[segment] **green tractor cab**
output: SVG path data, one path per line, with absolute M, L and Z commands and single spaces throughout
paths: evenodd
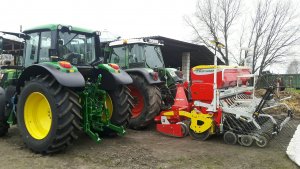
M 129 126 L 134 129 L 142 129 L 149 125 L 153 120 L 156 115 L 158 115 L 161 110 L 170 108 L 173 104 L 176 91 L 176 86 L 175 84 L 182 81 L 182 73 L 178 70 L 174 68 L 165 68 L 161 50 L 162 42 L 157 40 L 143 38 L 145 39 L 138 39 L 120 40 L 104 43 L 101 44 L 105 62 L 108 63 L 115 63 L 124 69 L 133 79 L 133 83 L 128 86 L 134 99 L 134 106 L 132 109 L 132 117 Z
M 14 33 L 4 32 L 7 34 L 15 35 L 25 40 L 24 44 L 23 61 L 14 66 L 7 65 L 1 66 L 2 77 L 0 91 L 0 135 L 3 136 L 7 133 L 9 126 L 17 123 L 24 142 L 29 148 L 35 152 L 45 154 L 58 152 L 69 146 L 77 138 L 81 130 L 97 142 L 101 142 L 101 135 L 108 134 L 116 134 L 123 135 L 128 121 L 131 116 L 131 97 L 126 86 L 132 83 L 132 78 L 115 64 L 100 64 L 99 57 L 99 32 L 89 30 L 76 27 L 56 24 L 49 24 L 26 30 L 21 33 Z

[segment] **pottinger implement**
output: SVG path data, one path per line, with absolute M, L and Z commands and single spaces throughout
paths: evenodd
M 183 137 L 189 134 L 193 139 L 200 140 L 206 140 L 210 136 L 216 134 L 223 134 L 224 142 L 230 144 L 234 144 L 238 143 L 244 146 L 251 146 L 255 140 L 257 147 L 265 147 L 273 136 L 279 133 L 283 127 L 292 117 L 292 111 L 286 104 L 279 102 L 274 102 L 273 96 L 276 88 L 271 86 L 266 88 L 266 92 L 262 98 L 258 98 L 254 96 L 255 86 L 250 84 L 255 84 L 256 79 L 255 75 L 251 74 L 248 67 L 217 66 L 215 58 L 215 65 L 197 66 L 191 69 L 191 82 L 182 84 L 177 84 L 177 92 L 174 104 L 170 110 L 163 111 L 154 119 L 157 123 L 157 131 L 170 136 Z M 281 106 L 286 110 L 286 115 L 279 119 L 272 114 L 266 113 L 273 108 Z

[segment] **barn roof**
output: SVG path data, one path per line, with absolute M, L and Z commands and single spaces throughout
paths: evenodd
M 185 52 L 190 52 L 190 67 L 193 67 L 199 65 L 213 65 L 214 63 L 214 55 L 207 47 L 203 45 L 199 45 L 174 39 L 169 38 L 161 36 L 151 36 L 149 37 L 145 37 L 148 38 L 155 39 L 164 41 L 164 46 L 162 46 L 162 52 L 164 59 L 166 67 L 181 67 L 182 63 L 182 53 Z M 224 65 L 224 61 L 223 63 L 218 57 L 218 65 Z

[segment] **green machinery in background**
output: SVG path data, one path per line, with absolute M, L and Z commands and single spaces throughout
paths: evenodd
M 134 129 L 139 129 L 144 128 L 151 123 L 156 115 L 158 115 L 161 109 L 169 109 L 173 104 L 176 91 L 176 83 L 182 81 L 182 72 L 174 68 L 166 68 L 163 59 L 161 51 L 162 41 L 145 38 L 137 39 L 119 40 L 111 42 L 101 42 L 101 46 L 105 63 L 115 63 L 124 69 L 132 77 L 133 83 L 128 86 L 134 99 L 134 106 L 132 110 L 132 117 L 130 120 L 129 126 Z
M 23 140 L 28 148 L 38 153 L 46 154 L 58 152 L 66 148 L 77 138 L 79 133 L 83 131 L 94 140 L 98 142 L 101 140 L 101 135 L 107 134 L 111 135 L 124 134 L 125 132 L 124 128 L 128 123 L 131 116 L 132 99 L 126 86 L 132 83 L 132 78 L 115 64 L 100 64 L 100 51 L 99 32 L 84 29 L 76 27 L 54 24 L 50 24 L 23 31 L 22 33 L 18 33 L 2 32 L 6 34 L 14 35 L 24 40 L 24 45 L 23 56 L 14 58 L 14 64 L 7 60 L 1 67 L 0 110 L 0 135 L 3 136 L 7 133 L 10 126 L 17 123 Z M 2 46 L 3 38 L 0 37 L 0 52 L 3 53 Z

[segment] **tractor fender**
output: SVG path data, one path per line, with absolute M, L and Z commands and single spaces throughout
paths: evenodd
M 35 76 L 42 74 L 49 74 L 49 73 L 63 86 L 74 88 L 80 88 L 85 86 L 85 81 L 81 73 L 79 72 L 75 72 L 71 73 L 63 72 L 58 70 L 54 67 L 50 65 L 46 64 L 36 64 L 28 67 L 23 71 L 18 80 L 17 87 L 17 93 L 20 93 L 20 87 L 23 86 L 25 81 L 30 79 L 30 77 Z
M 184 79 L 180 76 L 183 76 L 181 71 L 178 70 L 174 68 L 165 68 L 164 71 L 166 71 L 169 76 L 169 78 L 173 78 L 172 79 L 175 83 L 178 82 L 182 82 L 183 80 Z
M 141 76 L 144 77 L 149 84 L 160 84 L 164 82 L 159 79 L 159 78 L 156 80 L 154 80 L 151 75 L 151 73 L 155 72 L 151 69 L 143 68 L 133 68 L 131 69 L 126 69 L 125 71 L 130 74 L 136 74 Z
M 107 70 L 103 69 L 99 69 L 99 72 L 102 76 L 101 84 L 100 87 L 105 90 L 112 90 L 116 89 L 119 85 L 127 85 L 132 83 L 133 81 L 129 74 L 124 71 L 125 70 L 120 69 L 119 72 L 111 72 Z

